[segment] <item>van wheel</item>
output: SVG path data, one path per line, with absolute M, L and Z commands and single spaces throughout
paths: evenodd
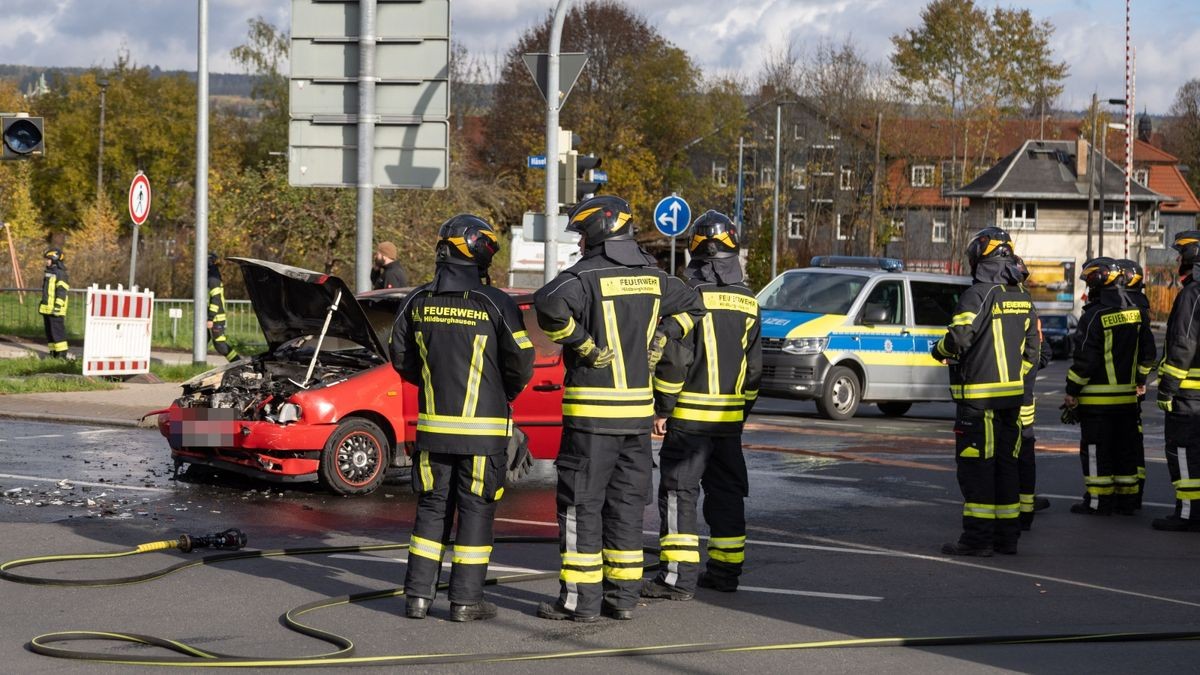
M 821 397 L 816 400 L 816 406 L 819 414 L 826 418 L 836 420 L 844 420 L 854 416 L 860 403 L 861 393 L 861 386 L 857 376 L 852 370 L 843 366 L 832 367 L 826 376 Z
M 382 482 L 388 462 L 389 446 L 386 435 L 374 422 L 360 418 L 349 418 L 341 422 L 327 443 L 322 453 L 318 475 L 321 485 L 340 495 L 363 495 L 374 491 Z
M 879 402 L 876 404 L 881 413 L 886 416 L 893 417 L 901 416 L 908 412 L 911 408 L 912 402 L 904 402 L 890 401 L 888 402 Z

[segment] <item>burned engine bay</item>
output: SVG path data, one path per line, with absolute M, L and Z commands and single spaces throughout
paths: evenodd
M 306 380 L 315 348 L 303 338 L 282 345 L 271 353 L 232 363 L 189 380 L 182 385 L 183 395 L 175 401 L 182 408 L 203 408 L 231 410 L 239 420 L 263 420 L 278 423 L 294 422 L 299 418 L 299 407 L 288 403 L 289 398 L 298 391 L 322 388 L 342 382 L 354 375 L 384 363 L 383 359 L 374 351 L 346 342 L 351 349 L 329 350 L 329 339 L 312 368 L 311 376 Z

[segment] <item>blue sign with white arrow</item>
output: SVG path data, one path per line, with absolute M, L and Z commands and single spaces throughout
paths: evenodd
M 547 161 L 545 155 L 533 155 L 527 157 L 527 168 L 543 169 L 546 168 Z
M 659 231 L 666 236 L 673 237 L 683 233 L 690 224 L 690 207 L 682 198 L 673 195 L 663 198 L 656 206 L 654 212 L 654 224 Z

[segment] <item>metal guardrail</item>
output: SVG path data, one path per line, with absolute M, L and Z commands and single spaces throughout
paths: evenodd
M 0 288 L 0 333 L 32 338 L 44 337 L 43 317 L 37 310 L 41 297 L 41 289 Z M 186 349 L 191 347 L 193 332 L 193 301 L 189 299 L 163 299 L 155 298 L 152 325 L 152 347 Z M 226 300 L 227 334 L 233 341 L 246 345 L 265 345 L 266 341 L 249 300 Z M 84 331 L 84 311 L 86 307 L 86 289 L 71 289 L 69 293 L 66 327 L 68 339 L 82 339 Z M 177 310 L 178 317 L 171 317 L 172 310 Z M 23 303 L 20 296 L 23 292 Z

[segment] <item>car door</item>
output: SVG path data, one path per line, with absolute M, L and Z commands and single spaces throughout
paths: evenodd
M 910 284 L 913 300 L 913 326 L 911 330 L 915 345 L 911 379 L 912 400 L 950 400 L 948 367 L 930 355 L 931 347 L 944 336 L 951 321 L 960 296 L 969 286 L 964 283 L 944 282 L 932 280 L 911 280 Z
M 907 304 L 904 278 L 880 277 L 866 293 L 865 298 L 856 315 L 854 336 L 857 343 L 857 355 L 865 367 L 867 374 L 863 400 L 891 400 L 908 397 L 904 394 L 910 380 L 913 339 L 907 328 Z
M 531 302 L 519 302 L 523 315 L 526 329 L 535 349 L 534 373 L 525 390 L 518 396 L 513 405 L 514 422 L 528 437 L 531 454 L 538 459 L 553 459 L 557 457 L 561 437 L 562 423 L 562 404 L 564 373 L 562 361 L 561 346 L 551 341 L 539 328 Z

